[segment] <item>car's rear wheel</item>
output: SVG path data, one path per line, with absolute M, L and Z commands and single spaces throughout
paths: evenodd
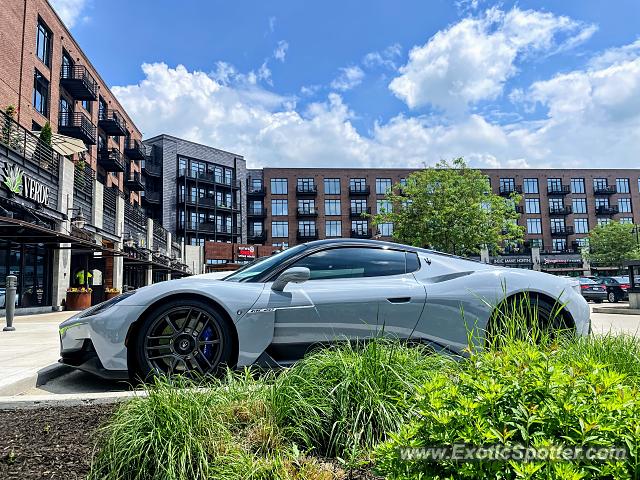
M 610 291 L 608 294 L 608 301 L 611 303 L 617 303 L 618 301 L 618 297 L 614 291 Z
M 199 377 L 218 374 L 222 366 L 229 363 L 232 351 L 232 340 L 227 323 L 217 310 L 204 302 L 190 299 L 172 301 L 155 309 L 146 316 L 139 328 L 135 346 L 136 362 L 139 375 L 144 379 L 152 375 L 181 375 L 191 377 Z
M 597 299 L 593 301 L 596 303 L 601 303 L 604 301 L 600 299 Z

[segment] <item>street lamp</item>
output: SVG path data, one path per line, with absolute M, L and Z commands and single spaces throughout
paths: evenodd
M 129 248 L 132 248 L 134 245 L 134 239 L 130 231 L 129 231 L 125 240 L 124 241 L 124 245 Z
M 77 207 L 79 208 L 68 208 L 67 211 L 67 216 L 70 211 L 73 212 L 77 211 L 78 213 L 70 219 L 72 225 L 79 229 L 83 229 L 85 227 L 86 223 L 86 218 L 83 213 L 81 207 Z

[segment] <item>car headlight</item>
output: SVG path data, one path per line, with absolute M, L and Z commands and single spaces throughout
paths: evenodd
M 95 315 L 103 312 L 134 294 L 136 291 L 130 291 L 121 294 L 113 298 L 98 304 L 82 312 L 77 318 L 83 318 L 89 316 Z

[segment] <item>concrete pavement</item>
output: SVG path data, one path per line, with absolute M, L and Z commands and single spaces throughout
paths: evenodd
M 59 347 L 58 324 L 77 312 L 65 311 L 33 315 L 15 316 L 14 321 L 15 331 L 9 332 L 0 331 L 0 396 L 14 395 L 46 382 L 68 370 L 57 363 L 59 356 Z M 0 317 L 0 326 L 5 326 L 5 318 Z

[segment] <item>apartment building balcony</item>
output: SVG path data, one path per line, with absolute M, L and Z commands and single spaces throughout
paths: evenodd
M 349 211 L 350 218 L 359 218 L 363 216 L 364 215 L 370 215 L 371 213 L 371 207 L 365 207 L 361 208 L 350 208 Z
M 60 84 L 66 91 L 70 95 L 76 100 L 83 101 L 96 101 L 98 97 L 98 84 L 88 71 L 87 67 L 80 65 L 64 65 L 61 70 L 60 77 Z
M 571 206 L 567 206 L 557 207 L 550 206 L 549 209 L 549 214 L 555 216 L 564 216 L 568 215 L 572 213 L 572 208 Z
M 260 231 L 255 231 L 249 230 L 247 233 L 247 241 L 250 243 L 262 243 L 266 242 L 267 236 L 267 230 L 264 229 Z
M 247 188 L 247 196 L 256 197 L 264 197 L 266 194 L 266 188 L 263 186 L 259 187 L 249 186 Z
M 551 226 L 551 236 L 554 237 L 564 237 L 575 234 L 574 233 L 574 227 L 572 226 L 556 227 Z
M 500 186 L 499 189 L 499 195 L 507 197 L 512 195 L 513 194 L 522 194 L 522 186 L 520 185 L 515 185 L 511 186 Z
M 352 196 L 370 195 L 370 186 L 366 185 L 362 186 L 358 185 L 350 185 L 349 188 L 349 195 Z
M 132 191 L 144 191 L 145 187 L 142 176 L 139 172 L 130 172 L 129 176 L 125 177 L 124 182 L 125 187 Z
M 212 173 L 203 172 L 199 172 L 193 171 L 189 169 L 180 169 L 178 173 L 178 178 L 185 178 L 201 182 L 218 185 L 218 186 L 225 187 L 232 189 L 240 189 L 240 181 L 227 181 L 222 177 L 216 176 Z
M 159 163 L 145 159 L 142 165 L 142 171 L 144 175 L 154 177 L 162 177 L 162 167 Z
M 318 216 L 318 213 L 317 208 L 313 207 L 302 207 L 297 209 L 297 217 L 300 218 L 308 218 L 312 217 L 314 218 Z
M 558 186 L 552 186 L 547 188 L 547 194 L 551 196 L 561 196 L 570 194 L 570 186 L 568 185 L 560 185 Z
M 297 230 L 297 239 L 300 241 L 307 241 L 316 240 L 319 238 L 318 235 L 318 230 L 314 228 L 315 229 L 307 229 Z
M 111 148 L 107 149 L 103 149 L 98 151 L 97 161 L 99 165 L 103 167 L 106 172 L 125 172 L 125 165 L 124 160 L 119 150 L 115 148 Z
M 144 190 L 142 196 L 142 202 L 151 205 L 159 205 L 161 200 L 161 197 L 160 192 Z
M 352 228 L 351 233 L 351 238 L 359 238 L 363 239 L 372 238 L 372 230 L 370 229 L 359 229 L 353 230 Z
M 146 156 L 145 151 L 143 144 L 139 140 L 129 139 L 125 144 L 124 152 L 127 157 L 132 160 L 145 160 Z
M 257 218 L 265 218 L 267 214 L 267 209 L 265 208 L 249 208 L 247 211 L 247 215 L 248 217 Z
M 99 112 L 98 127 L 104 131 L 108 136 L 126 136 L 128 132 L 126 122 L 117 111 L 110 109 L 106 109 Z
M 619 213 L 619 207 L 617 206 L 599 206 L 597 207 L 596 208 L 596 214 L 598 215 L 602 215 L 611 216 Z
M 296 194 L 299 196 L 316 196 L 317 194 L 317 186 L 315 185 L 297 185 L 296 188 Z
M 81 112 L 60 112 L 59 116 L 58 131 L 60 134 L 79 139 L 90 145 L 95 145 L 97 140 L 97 131 L 96 127 L 88 116 Z
M 523 214 L 524 213 L 524 209 L 523 206 L 519 205 L 515 205 L 515 212 L 519 214 Z
M 617 189 L 616 186 L 603 186 L 601 187 L 594 187 L 594 195 L 603 196 L 607 196 L 612 195 L 617 193 Z

